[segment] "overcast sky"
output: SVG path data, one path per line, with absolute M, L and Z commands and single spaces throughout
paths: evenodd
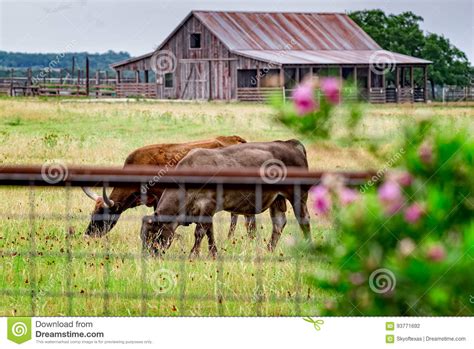
M 0 50 L 28 52 L 53 52 L 78 51 L 103 52 L 110 49 L 127 51 L 134 55 L 139 55 L 152 51 L 183 18 L 191 9 L 224 10 L 295 11 L 336 12 L 380 8 L 392 14 L 410 10 L 426 19 L 422 26 L 424 30 L 445 35 L 458 47 L 467 53 L 470 61 L 474 62 L 474 0 L 381 0 L 377 1 L 357 0 L 350 1 L 334 0 L 330 1 L 314 0 L 242 0 L 238 1 L 226 0 L 171 0 L 71 0 L 53 1 L 31 0 L 0 0 Z

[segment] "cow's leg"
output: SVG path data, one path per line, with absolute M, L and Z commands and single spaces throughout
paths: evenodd
M 251 239 L 254 239 L 256 235 L 256 219 L 255 215 L 245 215 L 245 223 L 248 235 Z
M 274 251 L 283 230 L 287 222 L 286 215 L 286 202 L 284 206 L 285 208 L 283 211 L 281 203 L 276 200 L 270 207 L 270 213 L 272 221 L 273 230 L 272 231 L 271 241 L 268 244 L 268 251 Z
M 228 235 L 228 237 L 229 239 L 233 237 L 235 233 L 236 226 L 238 221 L 238 215 L 231 213 L 231 221 L 229 230 Z
M 306 192 L 301 192 L 301 195 L 298 197 L 293 197 L 293 200 L 291 201 L 294 213 L 305 238 L 309 241 L 311 241 L 310 226 L 310 216 L 307 205 L 308 193 Z
M 215 240 L 213 232 L 213 224 L 211 223 L 207 224 L 206 225 L 206 234 L 208 238 L 209 249 L 209 253 L 213 259 L 217 258 L 217 248 L 215 244 Z
M 205 234 L 206 236 L 207 229 L 206 225 L 202 223 L 198 223 L 196 224 L 195 233 L 195 242 L 190 254 L 190 258 L 198 257 L 200 253 L 200 248 L 201 242 L 204 236 Z

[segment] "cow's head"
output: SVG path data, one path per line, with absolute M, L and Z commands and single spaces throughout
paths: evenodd
M 98 237 L 105 236 L 114 226 L 118 220 L 123 210 L 122 209 L 119 204 L 108 198 L 105 187 L 103 190 L 103 196 L 100 196 L 95 193 L 89 188 L 82 188 L 86 195 L 96 202 L 94 209 L 91 216 L 91 220 L 85 232 L 85 236 Z
M 177 222 L 165 222 L 161 220 L 157 214 L 150 216 L 146 216 L 143 218 L 141 231 L 140 235 L 142 241 L 143 249 L 148 251 L 154 256 L 161 256 L 161 253 L 165 250 L 169 248 L 173 239 L 175 231 L 177 227 Z

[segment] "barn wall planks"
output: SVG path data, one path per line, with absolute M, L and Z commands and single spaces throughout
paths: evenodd
M 226 100 L 237 100 L 237 69 L 255 69 L 269 64 L 252 59 L 232 54 L 223 43 L 200 22 L 195 16 L 191 16 L 168 40 L 159 51 L 165 52 L 169 50 L 172 54 L 167 58 L 165 53 L 162 59 L 169 59 L 174 60 L 176 68 L 173 73 L 173 88 L 164 87 L 164 79 L 158 79 L 157 97 L 164 99 L 196 99 L 205 100 L 209 99 Z M 139 60 L 128 63 L 120 66 L 119 70 L 130 70 L 151 71 L 152 57 L 148 55 Z M 193 32 L 201 34 L 201 49 L 194 49 L 190 47 L 190 36 Z M 164 72 L 158 72 L 158 76 L 163 76 Z

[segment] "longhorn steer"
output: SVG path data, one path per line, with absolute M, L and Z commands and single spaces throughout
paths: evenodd
M 91 217 L 91 220 L 85 232 L 86 235 L 98 237 L 103 236 L 113 228 L 119 219 L 121 214 L 128 209 L 144 204 L 155 209 L 163 191 L 158 184 L 147 188 L 145 195 L 140 192 L 140 186 L 138 185 L 127 187 L 114 188 L 108 197 L 104 187 L 102 197 L 95 193 L 89 188 L 82 188 L 87 196 L 97 202 Z M 174 168 L 178 163 L 182 159 L 192 150 L 198 148 L 210 149 L 221 148 L 231 145 L 247 142 L 239 136 L 222 136 L 214 139 L 178 144 L 159 144 L 142 147 L 132 152 L 125 161 L 124 168 L 127 168 L 138 165 L 148 165 Z M 246 217 L 248 229 L 250 234 L 255 228 L 253 223 L 254 216 Z M 237 220 L 237 216 L 232 216 L 230 231 L 229 236 L 233 234 Z M 142 196 L 146 197 L 146 202 L 142 202 Z
M 199 256 L 201 240 L 207 234 L 210 254 L 215 257 L 217 253 L 213 232 L 212 216 L 216 213 L 223 210 L 234 214 L 249 215 L 258 214 L 270 208 L 273 227 L 272 235 L 268 247 L 270 251 L 274 250 L 286 223 L 286 204 L 285 199 L 289 200 L 305 237 L 310 239 L 310 224 L 307 206 L 308 190 L 303 187 L 295 196 L 295 186 L 266 186 L 262 191 L 261 197 L 257 198 L 255 190 L 251 189 L 234 190 L 236 189 L 224 190 L 219 197 L 216 189 L 187 189 L 184 194 L 177 189 L 166 189 L 159 202 L 154 216 L 145 216 L 142 223 L 141 236 L 144 247 L 149 249 L 152 254 L 157 255 L 169 247 L 172 242 L 177 226 L 196 222 L 195 235 L 195 242 L 191 252 L 191 256 Z M 223 169 L 262 168 L 273 162 L 280 164 L 287 168 L 293 167 L 308 170 L 308 163 L 304 146 L 296 140 L 259 143 L 249 143 L 235 145 L 220 149 L 195 149 L 180 161 L 177 168 L 189 168 L 212 169 L 217 172 Z

